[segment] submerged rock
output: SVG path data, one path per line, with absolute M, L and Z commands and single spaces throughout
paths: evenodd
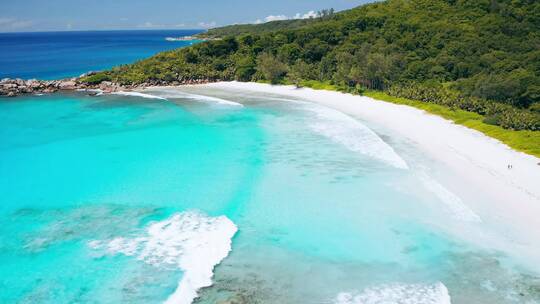
M 220 301 L 216 303 L 221 304 L 248 304 L 253 303 L 249 301 L 249 299 L 244 296 L 240 295 L 236 295 L 226 300 Z

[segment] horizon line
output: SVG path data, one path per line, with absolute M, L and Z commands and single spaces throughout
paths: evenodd
M 47 30 L 25 31 L 0 31 L 0 34 L 13 34 L 36 33 L 59 33 L 74 32 L 72 33 L 81 32 L 105 32 L 110 31 L 108 32 L 115 31 L 207 31 L 210 29 L 196 28 L 187 28 L 183 29 L 175 28 L 171 28 L 149 29 L 143 29 L 140 28 L 136 29 L 97 29 L 75 30 Z

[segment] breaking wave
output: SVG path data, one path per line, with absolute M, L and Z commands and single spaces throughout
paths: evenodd
M 353 293 L 345 292 L 338 295 L 334 301 L 334 304 L 451 304 L 451 299 L 449 295 L 448 290 L 445 285 L 441 283 L 431 285 L 399 284 L 385 285 L 366 289 L 360 293 Z
M 133 237 L 118 237 L 103 241 L 96 240 L 88 243 L 89 247 L 98 250 L 102 250 L 111 255 L 121 254 L 135 257 L 139 260 L 157 267 L 165 265 L 178 267 L 183 273 L 182 278 L 173 294 L 169 296 L 165 303 L 184 304 L 190 304 L 197 296 L 199 289 L 212 285 L 213 270 L 228 254 L 231 250 L 231 241 L 237 230 L 237 226 L 225 216 L 215 217 L 209 217 L 197 212 L 177 213 L 165 220 L 151 223 L 141 235 Z
M 336 142 L 341 144 L 350 150 L 363 154 L 386 163 L 400 169 L 409 169 L 408 165 L 394 150 L 391 146 L 386 143 L 373 131 L 362 123 L 343 113 L 326 107 L 313 105 L 307 108 L 317 115 L 317 120 L 311 124 L 311 128 L 316 132 L 331 139 Z
M 91 92 L 96 93 L 96 96 L 101 95 L 103 94 L 103 90 L 99 89 L 78 89 L 75 91 L 82 92 Z
M 438 182 L 422 171 L 421 173 L 417 174 L 419 178 L 425 187 L 438 198 L 443 202 L 450 213 L 457 219 L 462 221 L 473 222 L 482 222 L 481 218 L 461 200 L 461 198 L 456 195 Z
M 137 92 L 123 91 L 121 92 L 116 92 L 110 93 L 116 95 L 128 96 L 145 98 L 152 99 L 167 100 L 166 98 L 154 95 Z
M 192 99 L 194 100 L 198 100 L 209 101 L 224 105 L 235 106 L 243 107 L 244 106 L 240 103 L 215 97 L 208 96 L 204 95 L 190 94 L 184 94 L 184 98 Z
M 216 97 L 188 93 L 173 89 L 168 89 L 160 89 L 158 92 L 159 95 L 166 98 L 181 98 L 188 99 L 201 102 L 208 102 L 215 103 L 221 105 L 240 107 L 244 106 L 240 103 L 224 99 Z
M 310 102 L 289 98 L 264 96 L 265 99 L 290 102 L 303 105 L 305 109 L 316 114 L 317 120 L 310 123 L 311 129 L 317 133 L 331 139 L 336 142 L 344 146 L 348 149 L 368 156 L 400 169 L 409 169 L 408 164 L 395 151 L 392 147 L 385 142 L 372 130 L 357 120 L 339 111 Z

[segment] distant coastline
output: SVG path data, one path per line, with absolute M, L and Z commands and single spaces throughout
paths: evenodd
M 205 41 L 220 40 L 220 38 L 215 38 L 201 37 L 201 38 L 194 36 L 182 36 L 180 37 L 166 37 L 165 40 L 168 41 L 172 42 L 179 41 Z

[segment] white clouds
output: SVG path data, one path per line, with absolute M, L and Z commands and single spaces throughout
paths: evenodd
M 294 17 L 293 19 L 304 19 L 315 18 L 319 16 L 316 12 L 312 10 L 304 14 L 297 13 Z
M 33 24 L 33 22 L 31 21 L 16 21 L 11 24 L 11 26 L 12 28 L 17 29 L 22 29 L 31 27 Z
M 139 27 L 150 28 L 155 27 L 156 25 L 149 21 L 146 21 L 146 22 L 140 25 L 139 26 Z
M 298 13 L 291 17 L 282 14 L 280 15 L 270 15 L 261 20 L 262 19 L 258 19 L 253 23 L 257 24 L 274 21 L 288 20 L 291 19 L 304 19 L 315 18 L 319 16 L 315 11 L 310 11 L 304 14 Z
M 269 17 L 268 15 L 265 19 L 264 18 L 265 22 L 277 21 L 290 19 L 287 16 L 283 15 L 271 15 Z
M 205 29 L 216 27 L 216 25 L 217 25 L 215 21 L 211 21 L 213 22 L 200 22 L 199 21 L 198 26 Z
M 25 29 L 30 27 L 34 24 L 32 21 L 26 20 L 20 20 L 13 18 L 0 18 L 0 31 L 13 31 Z
M 215 22 L 201 22 L 195 25 L 196 24 L 176 23 L 156 23 L 149 21 L 144 22 L 144 23 L 137 25 L 137 28 L 144 29 L 170 29 L 193 28 L 209 28 L 214 27 L 218 24 Z
M 138 28 L 147 29 L 158 29 L 169 28 L 174 27 L 174 26 L 163 24 L 159 24 L 148 21 L 147 21 L 142 24 L 140 24 L 137 26 Z
M 265 17 L 263 20 L 259 19 L 258 19 L 253 23 L 257 24 L 269 22 L 274 21 L 287 20 L 290 18 L 285 15 L 272 15 Z
M 3 26 L 7 24 L 11 24 L 14 20 L 15 19 L 7 18 L 0 18 L 0 26 Z

